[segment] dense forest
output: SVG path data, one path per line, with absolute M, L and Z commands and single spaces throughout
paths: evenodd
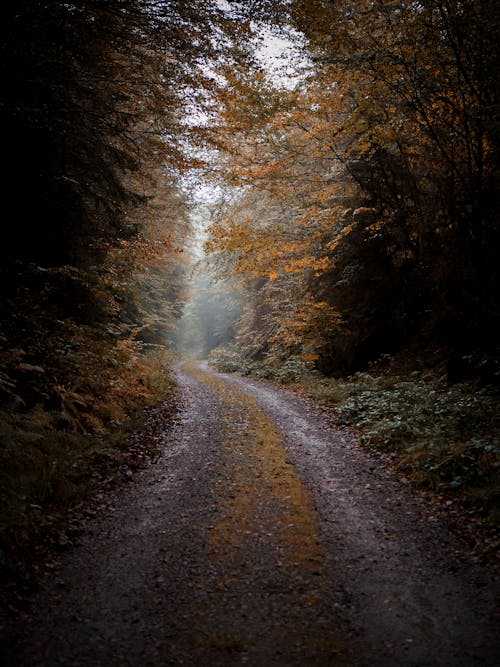
M 498 244 L 499 126 L 498 109 L 499 77 L 499 9 L 497 3 L 456 2 L 392 3 L 328 2 L 296 7 L 296 24 L 306 37 L 312 63 L 301 84 L 291 91 L 271 89 L 258 75 L 234 72 L 223 94 L 223 115 L 216 132 L 225 157 L 224 176 L 240 194 L 218 210 L 207 246 L 220 273 L 233 275 L 247 293 L 237 341 L 249 358 L 272 354 L 283 361 L 292 357 L 314 362 L 321 371 L 342 375 L 358 370 L 379 355 L 412 346 L 431 351 L 445 361 L 450 380 L 479 376 L 489 382 L 498 377 Z
M 17 1 L 5 3 L 1 31 L 3 89 L 1 111 L 6 169 L 3 181 L 4 221 L 2 228 L 1 328 L 0 333 L 1 447 L 2 545 L 15 552 L 29 544 L 30 534 L 45 531 L 67 505 L 75 504 L 99 480 L 105 482 L 124 461 L 138 465 L 138 451 L 131 458 L 122 438 L 147 405 L 167 399 L 173 387 L 166 371 L 169 360 L 167 352 L 185 301 L 189 259 L 185 249 L 190 237 L 188 188 L 180 183 L 187 170 L 201 167 L 188 138 L 197 129 L 185 119 L 194 114 L 210 87 L 208 62 L 219 57 L 231 62 L 231 44 L 223 45 L 222 13 L 211 4 L 136 0 L 84 0 L 80 3 Z
M 163 0 L 83 0 L 79 2 L 17 0 L 5 3 L 1 38 L 3 86 L 1 110 L 4 150 L 0 358 L 2 543 L 16 552 L 57 516 L 57 507 L 71 505 L 129 457 L 123 437 L 147 407 L 171 396 L 175 390 L 167 370 L 176 346 L 189 348 L 225 367 L 282 377 L 304 371 L 342 379 L 383 360 L 416 373 L 435 368 L 446 383 L 472 382 L 477 391 L 498 383 L 500 318 L 498 269 L 500 157 L 500 5 L 494 0 L 234 2 Z M 205 260 L 192 255 L 197 203 L 191 191 L 200 185 L 215 193 L 204 208 Z M 271 71 L 256 55 L 270 34 L 285 43 L 283 73 Z M 293 76 L 287 75 L 286 47 L 300 55 Z M 491 392 L 480 408 L 491 413 Z M 449 480 L 458 487 L 460 474 L 454 469 Z M 489 436 L 480 447 L 493 447 Z

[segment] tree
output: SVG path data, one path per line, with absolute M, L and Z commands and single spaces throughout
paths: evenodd
M 324 303 L 342 316 L 345 326 L 339 327 L 340 318 L 325 325 L 325 341 L 319 362 L 324 369 L 351 370 L 369 359 L 409 343 L 418 333 L 424 345 L 439 345 L 448 357 L 450 373 L 461 372 L 457 363 L 463 357 L 493 356 L 499 321 L 496 257 L 491 250 L 498 240 L 498 53 L 495 47 L 499 32 L 498 9 L 489 3 L 471 2 L 328 3 L 295 3 L 291 7 L 296 26 L 307 36 L 313 63 L 308 80 L 292 94 L 282 90 L 272 91 L 262 75 L 241 77 L 235 71 L 222 102 L 225 127 L 218 145 L 228 157 L 224 175 L 231 184 L 244 188 L 247 200 L 266 191 L 288 211 L 277 224 L 269 224 L 270 214 L 233 219 L 213 228 L 213 249 L 243 249 L 234 267 L 247 277 L 262 274 L 273 280 L 286 271 L 299 271 L 314 304 Z
M 418 282 L 413 292 L 426 292 L 425 309 L 433 314 L 427 324 L 456 359 L 478 346 L 492 354 L 490 333 L 498 330 L 497 274 L 491 248 L 497 242 L 498 178 L 498 56 L 499 12 L 496 3 L 468 2 L 339 3 L 336 7 L 336 26 L 334 38 L 328 42 L 325 22 L 317 21 L 318 8 L 297 12 L 315 47 L 319 78 L 336 82 L 319 104 L 326 114 L 332 109 L 332 98 L 341 103 L 330 124 L 345 141 L 344 162 L 365 193 L 401 257 L 413 265 Z M 322 5 L 323 18 L 332 10 Z

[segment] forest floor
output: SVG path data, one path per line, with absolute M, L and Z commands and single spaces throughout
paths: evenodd
M 203 364 L 186 364 L 176 370 L 181 393 L 181 411 L 173 429 L 157 435 L 164 449 L 159 461 L 137 474 L 128 486 L 109 492 L 97 517 L 87 518 L 77 544 L 61 556 L 59 566 L 46 576 L 28 611 L 8 629 L 7 664 L 19 666 L 66 665 L 97 667 L 180 665 L 253 665 L 257 667 L 312 665 L 408 667 L 499 665 L 500 643 L 498 636 L 498 585 L 492 569 L 470 558 L 460 537 L 443 524 L 430 502 L 412 492 L 381 459 L 361 448 L 349 431 L 333 427 L 324 409 L 309 399 L 255 380 L 216 373 Z

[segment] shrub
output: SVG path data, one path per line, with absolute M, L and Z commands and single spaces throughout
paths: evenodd
M 498 391 L 493 387 L 479 388 L 467 383 L 444 386 L 440 382 L 419 377 L 377 376 L 366 373 L 357 373 L 349 378 L 340 380 L 307 374 L 298 386 L 317 399 L 332 405 L 334 423 L 359 430 L 361 443 L 368 448 L 393 453 L 400 472 L 409 475 L 422 486 L 459 496 L 473 513 L 487 517 L 490 523 L 495 524 L 499 518 L 498 474 L 500 467 L 500 414 L 498 408 Z M 296 385 L 295 378 L 284 370 L 281 377 Z
M 241 354 L 235 350 L 221 346 L 212 350 L 211 351 L 208 357 L 208 363 L 220 372 L 248 374 L 250 365 L 249 362 L 245 361 Z
M 115 378 L 111 378 L 106 368 L 99 374 L 92 363 L 82 364 L 80 374 L 74 383 L 54 386 L 48 400 L 29 406 L 20 400 L 7 402 L 0 410 L 0 502 L 2 509 L 0 524 L 0 561 L 4 560 L 5 572 L 14 572 L 22 560 L 29 559 L 33 544 L 43 541 L 70 508 L 84 498 L 105 480 L 109 482 L 120 477 L 120 467 L 138 464 L 136 446 L 127 439 L 127 432 L 141 424 L 145 407 L 173 399 L 175 384 L 169 372 L 170 354 L 163 348 L 158 347 L 145 353 L 138 352 L 133 363 L 117 362 Z M 155 443 L 145 438 L 140 450 L 141 457 L 154 458 L 158 454 Z

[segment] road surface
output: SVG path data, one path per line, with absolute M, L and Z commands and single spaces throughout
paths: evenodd
M 455 667 L 500 665 L 496 587 L 491 572 L 461 555 L 461 543 L 432 515 L 432 507 L 416 499 L 382 463 L 360 448 L 351 434 L 331 426 L 326 414 L 315 404 L 288 391 L 250 379 L 216 373 L 203 364 L 180 365 L 176 371 L 184 406 L 172 431 L 158 434 L 164 450 L 162 458 L 109 500 L 110 509 L 88 524 L 79 544 L 66 554 L 58 571 L 46 578 L 27 619 L 13 630 L 7 663 L 18 666 L 64 665 L 94 667 L 188 665 L 208 667 L 245 664 L 257 667 L 294 666 Z

